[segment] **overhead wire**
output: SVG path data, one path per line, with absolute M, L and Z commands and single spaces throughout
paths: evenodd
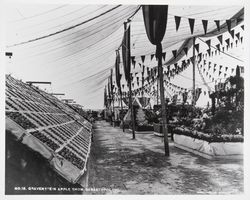
M 31 55 L 29 55 L 29 58 L 32 58 L 34 56 L 39 56 L 43 54 L 49 54 L 51 52 L 61 48 L 66 47 L 80 41 L 99 33 L 103 30 L 106 30 L 107 27 L 113 27 L 110 25 L 117 25 L 114 23 L 120 22 L 124 17 L 125 16 L 120 16 L 119 18 L 114 21 L 109 21 L 111 22 L 103 25 L 105 26 L 98 26 L 98 28 L 102 28 L 101 29 L 93 33 L 90 32 L 89 31 L 87 36 L 85 36 L 85 34 L 75 37 L 74 39 L 80 37 L 80 39 L 76 40 L 73 41 L 67 44 L 62 45 L 55 48 L 49 49 L 44 50 L 46 51 L 39 52 L 35 54 Z M 103 39 L 101 39 L 96 42 L 96 40 L 94 44 L 98 43 L 98 42 Z M 110 35 L 107 35 L 103 40 L 104 39 Z M 123 11 L 127 10 L 127 8 L 123 10 Z M 86 37 L 81 37 L 84 36 Z M 90 46 L 86 47 L 87 48 Z
M 9 21 L 10 23 L 14 23 L 26 20 L 29 20 L 35 17 L 41 16 L 46 14 L 50 12 L 52 12 L 56 10 L 61 9 L 63 7 L 68 6 L 66 5 L 61 5 L 63 6 L 59 6 L 57 7 L 44 12 L 36 14 L 32 16 L 26 17 L 22 19 L 17 20 Z
M 31 39 L 30 40 L 18 43 L 8 46 L 9 47 L 11 47 L 21 45 L 32 42 L 50 37 L 61 33 L 72 29 L 82 25 L 89 22 L 102 16 L 116 9 L 122 5 L 117 5 L 119 6 L 116 6 L 96 16 L 82 22 L 77 24 L 61 30 L 60 31 L 56 31 L 56 32 L 45 35 L 37 38 Z

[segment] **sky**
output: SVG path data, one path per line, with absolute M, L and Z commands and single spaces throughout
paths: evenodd
M 10 4 L 6 9 L 6 51 L 12 51 L 14 56 L 10 59 L 6 57 L 6 73 L 11 74 L 16 78 L 26 81 L 50 81 L 53 83 L 48 86 L 39 86 L 49 92 L 62 93 L 66 94 L 61 98 L 69 98 L 74 100 L 86 108 L 103 108 L 103 97 L 104 87 L 107 83 L 107 79 L 110 74 L 110 69 L 114 68 L 115 58 L 115 52 L 121 45 L 123 34 L 123 23 L 138 9 L 138 5 L 73 5 L 59 4 L 55 5 L 49 4 Z M 216 28 L 214 20 L 219 20 L 223 23 L 243 7 L 226 5 L 224 6 L 169 6 L 167 28 L 163 41 L 163 49 L 166 53 L 166 61 L 173 57 L 172 50 L 178 49 L 186 39 L 203 33 L 202 19 L 208 20 L 208 31 Z M 150 57 L 155 51 L 155 46 L 150 43 L 146 35 L 145 28 L 143 22 L 142 12 L 140 9 L 132 19 L 131 25 L 131 53 L 136 59 L 136 66 L 135 71 L 140 71 L 139 64 L 141 61 L 141 55 L 146 55 L 145 65 L 150 68 L 156 66 L 156 60 L 151 61 Z M 181 76 L 177 76 L 172 80 L 172 83 L 189 89 L 192 85 L 192 71 L 189 67 Z M 213 63 L 221 63 L 235 68 L 243 63 L 224 54 L 210 58 Z M 242 60 L 243 44 L 238 43 L 237 47 L 228 50 L 227 53 Z M 188 18 L 195 18 L 194 34 L 190 34 L 190 28 L 188 22 Z M 178 32 L 175 26 L 174 16 L 181 16 L 182 18 Z M 200 52 L 206 52 L 207 48 L 206 44 L 200 40 L 196 40 L 200 45 Z M 205 105 L 207 102 L 207 98 L 201 96 L 200 105 Z M 217 36 L 211 37 L 213 46 L 218 43 Z M 200 76 L 197 76 L 197 88 L 202 81 Z M 232 37 L 227 33 L 224 33 L 224 38 Z M 239 26 L 234 29 L 243 32 Z M 201 86 L 206 90 L 205 85 Z M 199 75 L 198 70 L 195 74 Z M 203 38 L 204 41 L 209 38 Z

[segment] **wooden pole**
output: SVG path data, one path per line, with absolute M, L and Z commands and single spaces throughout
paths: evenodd
M 132 131 L 133 139 L 135 139 L 135 121 L 133 120 L 135 120 L 134 116 L 134 112 L 132 102 L 132 98 L 131 83 L 131 78 L 129 81 L 129 101 L 131 113 L 132 128 Z
M 195 99 L 196 95 L 195 86 L 195 37 L 193 37 L 193 57 L 192 61 L 193 67 L 193 93 L 192 104 L 194 107 L 196 103 Z
M 160 92 L 160 96 L 162 112 L 162 122 L 164 138 L 164 142 L 165 154 L 167 156 L 169 156 L 169 149 L 168 136 L 167 123 L 166 108 L 164 92 L 163 76 L 162 59 L 162 54 L 160 54 L 158 58 L 158 72 L 159 80 Z
M 158 104 L 159 94 L 159 71 L 158 74 L 156 81 L 157 83 L 157 106 L 159 103 Z
M 122 100 L 123 102 L 122 97 L 122 92 L 120 88 L 120 96 L 121 110 L 122 114 L 123 112 L 123 105 Z M 124 128 L 124 121 L 122 117 L 122 125 L 123 133 L 125 131 Z
M 134 112 L 132 102 L 132 96 L 131 81 L 132 79 L 131 74 L 130 74 L 128 82 L 129 88 L 129 101 L 131 112 L 132 129 L 132 133 L 133 137 L 131 138 L 135 139 L 135 123 Z M 131 60 L 130 43 L 130 28 L 132 27 L 129 27 L 127 31 L 127 48 L 126 61 L 129 68 L 132 68 L 130 67 L 131 65 Z M 126 25 L 127 25 L 125 22 L 125 30 L 127 29 Z

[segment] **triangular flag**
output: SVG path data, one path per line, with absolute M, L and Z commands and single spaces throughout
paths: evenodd
M 186 55 L 188 54 L 188 48 L 186 47 L 183 49 Z
M 224 73 L 224 77 L 226 77 L 226 75 L 228 74 Z
M 195 44 L 194 47 L 199 54 L 199 44 Z
M 228 46 L 230 43 L 230 39 L 229 38 L 224 41 L 227 43 Z
M 211 44 L 211 40 L 210 39 L 206 41 L 205 41 L 209 48 L 210 48 Z
M 243 25 L 241 27 L 244 31 L 244 25 Z
M 210 47 L 207 51 L 209 56 L 211 55 L 211 50 Z
M 221 72 L 220 70 L 219 73 L 219 77 L 221 73 Z
M 221 64 L 219 70 L 223 69 L 222 68 L 222 65 Z
M 154 54 L 151 54 L 151 61 L 154 57 Z
M 229 19 L 230 20 L 226 20 L 226 22 L 228 29 L 229 33 L 231 30 L 231 20 Z
M 205 35 L 207 32 L 207 28 L 208 20 L 202 20 L 202 21 L 203 26 L 204 30 Z
M 166 52 L 163 52 L 162 55 L 164 62 L 166 57 Z
M 195 19 L 191 18 L 188 18 L 189 22 L 189 23 L 191 34 L 193 34 L 194 27 Z
M 221 45 L 222 45 L 223 39 L 223 35 L 220 35 L 216 37 L 218 38 L 218 39 Z
M 225 67 L 225 71 L 229 70 L 228 69 L 228 67 Z
M 232 74 L 234 72 L 234 68 L 232 68 L 231 71 Z
M 172 52 L 175 59 L 177 56 L 177 50 L 173 50 Z
M 240 39 L 241 43 L 243 42 L 243 35 Z
M 178 31 L 181 19 L 182 18 L 178 16 L 174 16 L 176 25 L 176 31 Z
M 234 30 L 231 30 L 230 33 L 231 36 L 234 40 Z
M 215 24 L 216 22 L 217 30 L 220 31 L 220 21 L 218 20 L 214 20 Z
M 240 32 L 236 33 L 235 35 L 239 41 L 240 37 Z
M 145 60 L 145 55 L 142 55 L 141 58 L 143 64 Z
M 217 44 L 216 47 L 220 52 L 220 44 Z

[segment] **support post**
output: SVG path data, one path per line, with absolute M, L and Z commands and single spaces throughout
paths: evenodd
M 132 131 L 133 139 L 135 139 L 135 121 L 133 120 L 135 120 L 134 116 L 134 112 L 132 102 L 132 98 L 131 83 L 131 77 L 129 81 L 128 80 L 129 84 L 128 82 L 129 86 L 129 102 L 131 111 L 131 115 L 132 127 Z
M 162 59 L 162 50 L 160 50 L 160 52 L 158 56 L 158 74 L 159 80 L 160 92 L 160 96 L 162 112 L 162 124 L 163 128 L 164 140 L 165 156 L 169 156 L 169 150 L 168 135 L 167 122 L 166 109 L 166 105 L 164 91 L 163 76 Z M 160 49 L 162 48 L 160 43 Z
M 193 37 L 193 57 L 192 61 L 193 67 L 193 95 L 192 100 L 192 104 L 194 107 L 196 103 L 195 99 L 196 95 L 195 86 L 195 37 Z

